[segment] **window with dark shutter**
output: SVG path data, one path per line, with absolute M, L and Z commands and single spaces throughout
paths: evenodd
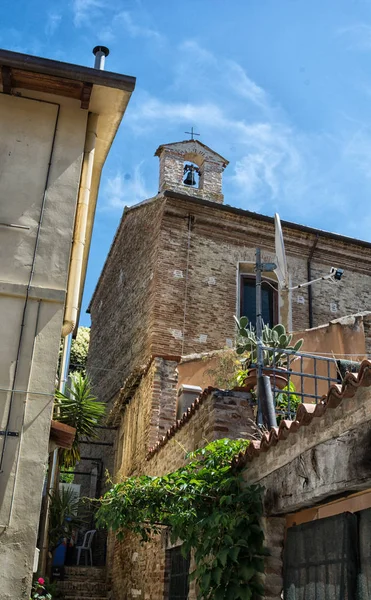
M 165 590 L 165 597 L 169 600 L 187 600 L 189 588 L 189 576 L 190 560 L 189 556 L 185 558 L 181 552 L 181 546 L 177 546 L 177 547 L 167 550 L 167 563 L 169 571 L 168 574 L 168 583 L 167 585 L 168 591 Z
M 247 316 L 250 322 L 254 328 L 256 324 L 256 295 L 255 276 L 250 276 L 242 275 L 240 279 L 240 316 Z M 274 283 L 270 281 L 262 281 L 262 315 L 264 323 L 272 327 L 278 323 L 278 296 L 277 289 Z

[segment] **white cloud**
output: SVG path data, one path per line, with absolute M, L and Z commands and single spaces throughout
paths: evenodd
M 61 14 L 56 13 L 54 12 L 50 12 L 47 16 L 45 28 L 45 34 L 48 36 L 52 36 L 58 28 L 61 22 L 62 18 Z
M 100 39 L 106 43 L 109 43 L 113 41 L 118 37 L 122 36 L 122 31 L 124 30 L 133 38 L 145 38 L 158 41 L 159 42 L 163 40 L 163 37 L 157 30 L 147 26 L 138 20 L 134 20 L 131 12 L 127 11 L 120 11 L 114 15 L 109 24 L 103 27 L 99 34 Z
M 348 41 L 348 49 L 355 50 L 367 51 L 371 50 L 371 26 L 364 23 L 359 23 L 341 28 L 337 31 L 337 35 L 341 37 Z
M 371 129 L 358 134 L 353 140 L 351 132 L 360 128 L 351 123 L 331 133 L 303 131 L 299 129 L 266 89 L 253 80 L 238 62 L 218 58 L 191 39 L 180 45 L 173 57 L 174 82 L 162 91 L 161 95 L 155 96 L 138 89 L 126 117 L 126 124 L 131 128 L 138 143 L 146 146 L 184 139 L 183 132 L 194 126 L 201 136 L 202 141 L 230 160 L 230 164 L 224 173 L 224 190 L 227 203 L 271 214 L 278 209 L 286 219 L 318 224 L 319 215 L 330 223 L 336 214 L 347 214 L 349 194 L 353 193 L 351 182 L 356 169 L 365 179 L 371 177 L 369 158 L 371 154 Z M 153 163 L 153 175 L 156 168 Z
M 163 121 L 175 123 L 180 121 L 189 122 L 201 122 L 206 125 L 217 127 L 225 123 L 225 118 L 222 110 L 213 103 L 199 104 L 176 102 L 168 102 L 146 95 L 143 99 L 138 102 L 136 108 L 127 116 L 127 120 L 138 133 L 148 131 L 149 127 L 155 128 L 159 123 Z
M 149 128 L 166 127 L 173 128 L 183 123 L 185 128 L 189 123 L 202 126 L 202 130 L 208 132 L 210 137 L 222 139 L 225 143 L 238 144 L 240 151 L 240 157 L 234 165 L 234 170 L 228 177 L 228 170 L 226 176 L 234 186 L 236 192 L 244 197 L 265 194 L 266 198 L 277 199 L 288 179 L 293 178 L 298 182 L 300 174 L 301 187 L 305 170 L 299 149 L 296 145 L 293 131 L 287 125 L 274 121 L 267 121 L 247 123 L 228 114 L 226 110 L 214 103 L 193 104 L 189 103 L 171 103 L 147 96 L 138 105 L 126 119 L 137 134 L 147 134 Z
M 103 189 L 103 195 L 104 201 L 103 210 L 113 210 L 122 209 L 126 206 L 130 206 L 146 199 L 150 196 L 149 195 L 142 172 L 142 162 L 135 167 L 132 175 L 129 174 L 125 175 L 118 171 L 115 176 L 107 178 L 106 182 Z
M 250 101 L 254 104 L 261 108 L 267 109 L 271 103 L 268 94 L 255 82 L 248 76 L 243 68 L 235 61 L 226 59 L 220 60 L 194 40 L 186 40 L 179 45 L 180 55 L 186 59 L 181 61 L 181 66 L 177 65 L 177 79 L 178 83 L 182 81 L 184 76 L 191 74 L 191 79 L 195 79 L 196 83 L 202 76 L 203 82 L 206 76 L 210 81 L 215 78 L 215 72 L 218 72 L 218 80 L 223 87 L 228 85 L 228 90 Z
M 119 25 L 122 24 L 131 37 L 135 38 L 138 37 L 142 37 L 153 38 L 158 40 L 162 37 L 158 31 L 140 24 L 134 21 L 130 13 L 126 11 L 122 11 L 114 17 L 114 22 Z
M 74 25 L 78 27 L 82 26 L 91 21 L 91 19 L 100 15 L 102 11 L 107 5 L 107 0 L 73 0 L 72 7 L 73 12 L 74 16 Z
M 270 101 L 266 92 L 250 78 L 247 75 L 244 69 L 239 64 L 234 61 L 226 61 L 226 65 L 227 69 L 226 74 L 228 78 L 230 87 L 234 90 L 235 93 L 249 100 L 261 108 L 268 109 Z
M 352 136 L 348 142 L 344 147 L 343 152 L 343 156 L 347 159 L 351 161 L 354 165 L 367 179 L 371 179 L 371 165 L 370 161 L 371 151 L 371 129 L 368 127 L 360 127 Z

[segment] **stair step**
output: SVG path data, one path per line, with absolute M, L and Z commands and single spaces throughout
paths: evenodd
M 106 571 L 105 567 L 97 567 L 69 566 L 65 568 L 65 578 L 69 580 L 101 581 L 105 581 L 106 577 Z
M 62 581 L 58 582 L 58 588 L 65 593 L 77 591 L 82 592 L 90 593 L 90 595 L 95 593 L 95 594 L 103 592 L 104 594 L 107 590 L 107 586 L 105 582 L 90 581 L 82 579 L 69 579 Z
M 83 596 L 79 595 L 64 595 L 63 598 L 63 600 L 75 600 L 81 598 L 83 598 Z M 107 600 L 107 595 L 103 596 L 84 596 L 90 598 L 90 600 Z
M 62 594 L 63 600 L 107 600 L 106 567 L 69 566 L 65 568 L 65 579 L 58 582 L 57 587 Z

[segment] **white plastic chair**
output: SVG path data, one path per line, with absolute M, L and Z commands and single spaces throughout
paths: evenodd
M 90 566 L 93 566 L 92 556 L 92 552 L 91 547 L 93 538 L 96 532 L 96 530 L 90 530 L 85 533 L 85 534 L 82 545 L 81 546 L 77 546 L 76 548 L 78 552 L 77 557 L 77 563 L 75 564 L 79 565 L 80 561 L 81 553 L 83 551 L 85 551 L 85 563 L 87 566 L 87 552 L 89 553 L 90 559 Z

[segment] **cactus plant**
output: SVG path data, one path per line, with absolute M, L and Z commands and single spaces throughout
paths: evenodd
M 288 368 L 293 359 L 293 355 L 299 351 L 303 344 L 303 339 L 299 339 L 294 345 L 291 345 L 293 335 L 287 333 L 283 324 L 278 324 L 271 328 L 264 324 L 262 334 L 263 346 L 271 349 L 263 349 L 264 367 L 277 367 Z M 252 364 L 256 364 L 257 360 L 257 342 L 256 333 L 249 322 L 247 317 L 243 316 L 238 320 L 235 316 L 239 337 L 236 350 L 238 355 L 243 355 L 247 353 L 247 357 L 242 360 L 246 368 Z M 286 350 L 291 353 L 281 352 L 278 350 Z

